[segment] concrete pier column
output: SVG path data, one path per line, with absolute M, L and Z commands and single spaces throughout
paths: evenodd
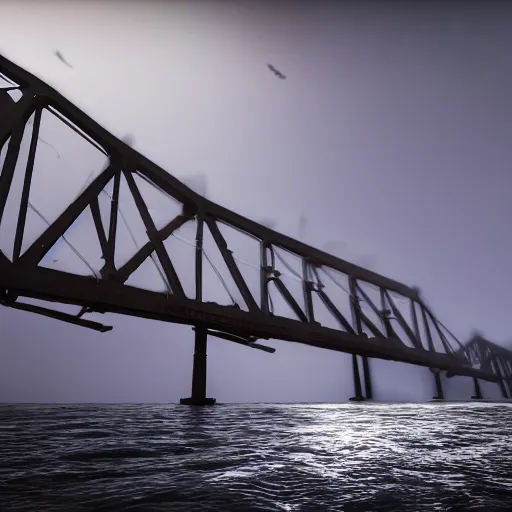
M 214 405 L 216 401 L 214 398 L 206 398 L 207 370 L 207 329 L 204 327 L 195 327 L 195 345 L 193 365 L 192 386 L 192 394 L 190 398 L 183 398 L 180 400 L 180 404 L 185 405 L 195 405 L 199 406 L 208 405 Z

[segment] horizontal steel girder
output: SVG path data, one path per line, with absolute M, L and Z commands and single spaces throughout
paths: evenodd
M 476 377 L 493 381 L 497 379 L 494 375 L 473 369 L 456 357 L 407 347 L 386 338 L 370 339 L 313 324 L 309 324 L 261 313 L 248 313 L 237 308 L 209 303 L 199 303 L 193 300 L 139 289 L 113 282 L 94 279 L 43 268 L 19 268 L 3 259 L 0 263 L 0 285 L 23 296 L 91 307 L 94 311 L 106 311 L 164 321 L 192 325 L 203 324 L 212 329 L 266 338 L 272 338 L 309 345 L 315 347 L 403 362 L 429 367 L 434 367 L 461 375 Z

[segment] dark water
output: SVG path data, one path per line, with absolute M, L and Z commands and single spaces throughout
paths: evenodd
M 61 510 L 66 511 L 97 510 L 236 511 L 356 511 L 512 510 L 512 407 L 508 405 L 482 404 L 433 404 L 417 405 L 353 404 L 348 405 L 222 405 L 204 409 L 170 405 L 0 406 L 0 510 Z

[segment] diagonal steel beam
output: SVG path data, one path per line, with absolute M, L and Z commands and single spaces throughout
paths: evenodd
M 284 299 L 288 304 L 294 312 L 297 317 L 303 322 L 308 322 L 308 319 L 304 312 L 288 289 L 280 279 L 277 277 L 272 279 L 272 280 Z
M 13 129 L 21 124 L 25 125 L 32 114 L 36 107 L 36 103 L 40 104 L 41 102 L 34 101 L 34 94 L 31 88 L 21 90 L 23 96 L 18 102 L 14 102 L 7 93 L 0 90 L 0 103 L 5 110 L 6 106 L 6 102 L 9 101 L 10 105 L 0 118 L 0 150 L 11 135 L 13 130 Z
M 21 253 L 25 225 L 33 171 L 34 166 L 41 119 L 41 110 L 39 107 L 35 112 L 28 158 L 25 173 L 17 225 L 16 230 L 13 253 L 13 261 L 16 261 L 19 257 Z
M 143 246 L 116 272 L 110 278 L 122 283 L 126 281 L 140 266 L 151 254 L 155 250 L 155 246 L 151 240 Z M 175 231 L 191 219 L 191 217 L 183 215 L 179 215 L 161 229 L 157 231 L 157 237 L 163 242 L 169 238 L 172 234 Z
M 242 275 L 231 253 L 228 248 L 227 244 L 216 223 L 215 219 L 207 216 L 205 220 L 216 243 L 218 248 L 219 249 L 231 275 L 247 306 L 251 312 L 259 311 L 259 308 L 242 276 Z
M 11 137 L 9 141 L 7 152 L 2 171 L 0 175 L 0 223 L 1 223 L 7 200 L 11 187 L 18 158 L 25 127 L 25 124 L 19 123 L 14 129 Z
M 97 196 L 113 176 L 116 170 L 115 165 L 111 163 L 86 189 L 83 193 L 72 202 L 66 209 L 40 236 L 27 250 L 19 259 L 17 263 L 27 266 L 33 266 L 37 265 L 51 248 L 66 231 Z
M 98 199 L 97 197 L 91 201 L 90 206 L 91 213 L 102 252 L 103 257 L 106 262 L 107 254 L 107 239 L 103 225 Z
M 331 312 L 346 331 L 355 334 L 355 331 L 351 325 L 342 314 L 336 307 L 329 297 L 320 289 L 317 293 L 325 305 Z
M 384 289 L 384 293 L 393 313 L 400 325 L 407 335 L 414 346 L 418 348 L 422 348 L 415 334 L 409 326 L 402 315 L 400 311 L 396 306 L 390 294 Z
M 149 238 L 155 248 L 155 251 L 163 268 L 167 279 L 171 287 L 173 294 L 179 297 L 185 297 L 184 291 L 176 271 L 166 250 L 161 239 L 158 236 L 158 231 L 155 226 L 150 214 L 140 192 L 137 187 L 130 171 L 124 171 L 124 175 L 136 204 L 146 229 Z
M 68 323 L 91 329 L 103 333 L 113 330 L 111 326 L 106 326 L 97 322 L 82 319 L 62 312 L 24 303 L 8 303 L 3 305 L 13 309 L 34 313 Z

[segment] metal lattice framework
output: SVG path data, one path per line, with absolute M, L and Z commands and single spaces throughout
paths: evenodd
M 485 372 L 492 373 L 498 376 L 498 382 L 503 398 L 508 398 L 512 397 L 512 353 L 511 351 L 488 340 L 479 333 L 475 333 L 472 337 L 458 352 L 464 355 L 467 360 L 469 360 L 473 367 L 480 369 Z M 477 396 L 480 392 L 477 386 L 475 390 Z
M 472 348 L 463 346 L 438 320 L 420 296 L 418 290 L 341 259 L 277 232 L 218 205 L 192 190 L 144 156 L 114 136 L 47 84 L 0 55 L 0 72 L 6 85 L 0 89 L 0 149 L 4 148 L 4 159 L 0 182 L 0 224 L 16 173 L 23 173 L 23 183 L 11 257 L 0 251 L 0 295 L 3 306 L 34 312 L 104 332 L 111 328 L 84 318 L 90 312 L 111 312 L 195 326 L 207 333 L 255 348 L 272 352 L 272 348 L 255 343 L 259 339 L 279 339 L 352 354 L 358 383 L 359 371 L 356 355 L 362 356 L 367 396 L 372 396 L 367 357 L 400 361 L 491 381 L 501 380 L 494 367 L 485 363 L 479 368 L 472 367 Z M 30 244 L 26 245 L 25 232 L 34 165 L 41 143 L 39 133 L 42 117 L 49 112 L 105 156 L 109 163 Z M 40 263 L 86 211 L 91 215 L 104 264 L 97 274 L 81 275 L 43 267 Z M 212 238 L 241 299 L 229 306 L 203 301 L 203 266 L 205 259 L 203 243 L 207 232 Z M 130 194 L 148 239 L 122 264 L 116 263 L 120 211 L 118 205 L 124 194 Z M 187 294 L 173 262 L 174 254 L 166 248 L 166 241 L 183 226 L 195 222 L 194 295 Z M 225 237 L 226 226 L 256 241 L 259 246 L 259 288 L 257 293 L 249 286 Z M 158 225 L 144 196 L 143 187 L 158 191 L 181 205 L 181 211 L 164 225 Z M 165 283 L 166 290 L 158 292 L 127 285 L 130 278 L 150 258 L 155 263 Z M 23 297 L 81 306 L 80 314 L 71 315 L 23 302 Z M 340 297 L 328 293 L 326 283 L 335 274 L 342 277 L 349 316 L 340 305 Z M 273 313 L 270 288 L 284 300 L 296 318 L 286 318 Z M 301 287 L 300 297 L 285 284 L 282 265 L 298 276 Z M 29 123 L 32 128 L 26 164 L 20 165 L 20 147 Z M 328 327 L 317 320 L 320 306 L 336 321 L 338 328 Z M 291 255 L 301 262 L 301 270 L 291 269 L 283 255 Z M 109 186 L 109 212 L 100 207 L 99 200 Z M 361 386 L 356 384 L 356 395 L 362 396 Z M 399 303 L 407 305 L 407 316 Z M 510 358 L 507 369 L 510 378 Z

